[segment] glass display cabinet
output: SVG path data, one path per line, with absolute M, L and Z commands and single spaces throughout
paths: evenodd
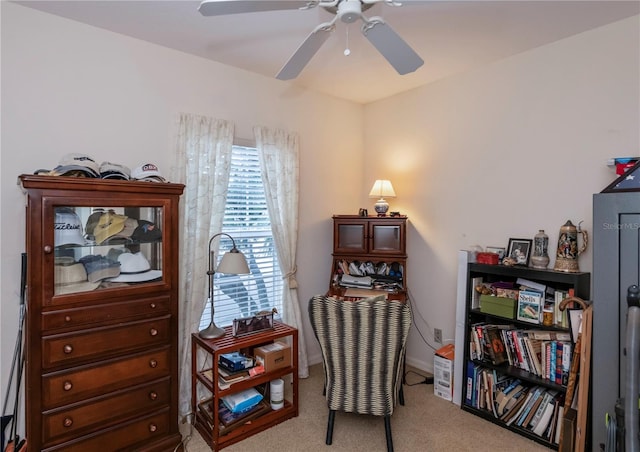
M 26 330 L 26 427 L 30 450 L 97 450 L 107 444 L 110 448 L 149 451 L 172 449 L 182 441 L 178 429 L 178 202 L 184 187 L 179 184 L 24 175 L 19 178 L 26 195 L 27 315 Z

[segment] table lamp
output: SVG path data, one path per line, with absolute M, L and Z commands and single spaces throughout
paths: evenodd
M 211 318 L 210 325 L 205 329 L 199 331 L 199 337 L 206 339 L 214 339 L 224 336 L 225 332 L 224 329 L 217 326 L 214 321 L 214 275 L 216 272 L 228 274 L 246 274 L 250 273 L 244 254 L 237 249 L 234 239 L 228 234 L 224 233 L 217 233 L 209 240 L 209 267 L 207 274 L 209 277 L 209 285 L 208 300 L 210 304 Z M 216 270 L 214 270 L 215 259 L 213 250 L 211 248 L 212 243 L 215 238 L 222 235 L 227 236 L 232 242 L 232 249 L 223 255 L 221 261 Z
M 392 185 L 389 180 L 376 180 L 369 194 L 369 198 L 379 198 L 374 207 L 375 211 L 377 212 L 378 216 L 385 216 L 389 208 L 389 205 L 384 198 L 392 198 L 396 196 Z

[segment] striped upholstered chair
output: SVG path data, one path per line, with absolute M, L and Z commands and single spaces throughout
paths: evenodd
M 325 390 L 329 411 L 326 440 L 327 446 L 332 443 L 333 427 L 336 411 L 341 411 L 380 416 L 384 417 L 387 451 L 393 451 L 390 417 L 398 400 L 403 404 L 402 395 L 403 368 L 406 342 L 412 319 L 410 307 L 400 302 L 374 298 L 355 302 L 341 301 L 324 296 L 314 296 L 309 303 L 309 313 L 310 321 L 322 352 L 325 377 Z

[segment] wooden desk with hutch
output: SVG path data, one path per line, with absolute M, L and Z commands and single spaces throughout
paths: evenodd
M 328 295 L 350 300 L 349 289 L 340 285 L 342 276 L 352 263 L 358 265 L 370 262 L 375 270 L 386 264 L 386 270 L 381 274 L 369 274 L 375 281 L 374 288 L 384 290 L 385 283 L 396 284 L 395 289 L 386 290 L 388 298 L 406 302 L 407 294 L 406 265 L 407 261 L 406 246 L 406 216 L 385 217 L 349 215 L 334 215 L 333 220 L 333 254 L 331 274 Z M 372 295 L 379 292 L 372 290 Z

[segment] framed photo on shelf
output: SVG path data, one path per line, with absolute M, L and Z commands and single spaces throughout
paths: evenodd
M 517 316 L 517 320 L 532 323 L 539 324 L 540 322 L 544 299 L 543 293 L 529 290 L 520 290 L 518 296 Z
M 507 257 L 514 259 L 517 265 L 528 266 L 531 252 L 532 244 L 532 239 L 526 239 L 510 238 L 507 250 Z

